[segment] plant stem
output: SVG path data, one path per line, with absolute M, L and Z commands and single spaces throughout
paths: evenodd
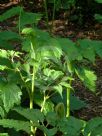
M 70 98 L 71 88 L 67 88 L 67 110 L 66 117 L 69 117 L 70 115 Z M 71 62 L 67 62 L 67 66 L 68 70 L 71 74 L 71 78 L 72 76 L 73 75 Z M 69 81 L 70 87 L 72 83 L 72 80 Z
M 31 89 L 30 98 L 30 109 L 33 109 L 33 102 L 34 90 L 34 85 L 35 73 L 35 67 L 33 66 L 32 81 Z M 35 136 L 35 130 L 33 126 L 31 126 L 31 130 L 32 134 L 29 136 L 33 136 L 33 133 Z M 32 125 L 33 123 L 33 121 L 29 121 L 31 122 Z
M 49 28 L 49 23 L 48 25 L 49 20 L 48 17 L 48 13 L 47 2 L 48 1 L 44 0 L 44 5 L 46 17 L 46 23 L 48 30 Z
M 34 93 L 35 81 L 34 83 L 35 79 L 35 72 L 36 74 L 35 69 L 35 65 L 33 63 L 32 76 L 31 88 L 30 97 L 30 109 L 33 109 L 33 103 Z M 32 125 L 31 127 L 31 133 L 33 133 L 29 136 L 33 136 L 34 135 L 35 136 L 36 128 L 35 129 Z M 33 52 L 34 56 L 33 56 L 35 60 L 35 55 L 34 48 L 33 41 L 31 41 L 31 51 Z M 30 121 L 33 126 L 33 121 L 32 120 Z
M 70 115 L 70 96 L 71 88 L 67 88 L 67 110 L 66 117 L 69 117 Z M 71 81 L 72 83 L 71 79 L 69 84 L 71 85 Z
M 43 112 L 46 100 L 46 96 L 44 94 L 44 98 L 41 110 L 41 112 Z

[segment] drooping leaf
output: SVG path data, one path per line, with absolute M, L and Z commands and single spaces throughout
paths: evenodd
M 19 104 L 20 102 L 22 93 L 20 89 L 16 84 L 12 83 L 8 83 L 0 82 L 0 99 L 2 100 L 4 108 L 5 108 L 6 112 L 8 112 L 12 107 L 13 109 L 14 104 Z
M 30 122 L 25 121 L 21 121 L 10 119 L 1 119 L 0 121 L 0 125 L 4 127 L 5 128 L 13 128 L 17 131 L 23 130 L 24 131 L 28 133 L 29 135 L 30 133 L 30 126 L 31 126 Z
M 27 109 L 29 108 L 25 109 L 20 107 L 16 108 L 14 108 L 14 110 L 26 118 L 33 121 L 35 124 L 36 125 L 38 125 L 38 121 L 43 122 L 44 120 L 44 116 L 42 112 L 41 114 L 41 111 L 37 109 Z
M 95 118 L 94 118 L 89 121 L 88 122 L 84 130 L 84 135 L 87 136 L 88 136 L 89 133 L 90 135 L 91 136 L 102 136 L 102 117 L 97 117 Z
M 91 91 L 94 92 L 96 91 L 96 83 L 97 77 L 94 73 L 94 72 L 83 67 L 84 68 L 78 68 L 74 71 L 76 71 L 76 73 L 85 86 Z
M 60 84 L 53 87 L 53 89 L 61 95 L 62 98 L 62 93 L 63 89 L 61 85 Z

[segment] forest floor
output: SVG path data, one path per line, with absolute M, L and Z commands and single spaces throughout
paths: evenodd
M 96 60 L 96 64 L 95 64 L 93 69 L 94 69 L 97 76 L 98 77 L 97 82 L 97 91 L 96 95 L 87 90 L 80 82 L 80 81 L 77 80 L 74 85 L 76 91 L 76 95 L 81 99 L 86 101 L 86 103 L 88 103 L 87 107 L 82 109 L 79 111 L 75 111 L 74 114 L 75 116 L 85 120 L 88 120 L 94 117 L 101 116 L 102 118 L 102 59 L 98 58 Z M 76 39 L 81 39 L 85 38 L 97 40 L 102 40 L 102 25 L 98 23 L 92 23 L 86 22 L 83 27 L 71 22 L 67 22 L 66 24 L 66 20 L 62 19 L 58 18 L 60 19 L 58 19 L 54 21 L 54 25 L 53 34 L 59 36 L 69 38 L 74 41 L 78 40 Z M 11 19 L 5 22 L 1 23 L 0 24 L 0 29 L 3 30 L 12 30 L 12 28 L 14 25 L 14 20 Z M 1 11 L 5 11 L 9 7 L 18 3 L 8 3 L 6 4 L 0 4 L 0 9 Z M 45 22 L 42 19 L 39 23 L 38 27 L 45 30 L 46 28 Z

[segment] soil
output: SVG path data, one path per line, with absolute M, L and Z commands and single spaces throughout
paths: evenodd
M 87 107 L 75 112 L 74 111 L 74 116 L 78 117 L 82 119 L 87 120 L 91 119 L 91 118 L 99 116 L 102 117 L 102 59 L 98 58 L 96 59 L 96 63 L 93 69 L 94 69 L 96 74 L 97 74 L 98 79 L 97 80 L 97 93 L 95 94 L 92 93 L 88 90 L 81 84 L 79 80 L 74 84 L 74 87 L 77 88 L 76 94 L 80 99 L 84 100 L 88 103 Z M 69 20 L 60 19 L 60 18 L 54 21 L 54 25 L 53 34 L 59 36 L 69 38 L 74 41 L 75 41 L 79 38 L 84 39 L 82 38 L 87 38 L 97 40 L 102 40 L 102 24 L 100 24 L 96 22 L 92 23 L 86 22 L 84 26 L 80 26 L 75 24 L 75 23 L 70 22 L 66 22 Z M 11 30 L 14 25 L 14 20 L 11 19 L 6 22 L 0 23 L 0 29 L 2 30 L 6 30 L 10 29 Z M 1 8 L 3 12 L 10 6 L 15 5 L 15 3 L 10 4 L 10 3 L 7 3 L 6 5 L 2 4 L 0 4 L 0 10 Z M 38 27 L 42 29 L 46 29 L 46 26 L 44 20 L 41 20 L 39 23 Z M 48 23 L 51 24 L 51 22 Z M 7 4 L 9 5 L 8 7 Z

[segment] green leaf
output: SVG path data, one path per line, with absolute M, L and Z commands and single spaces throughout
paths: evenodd
M 40 54 L 40 58 L 41 57 L 44 59 L 51 59 L 53 55 L 54 58 L 59 58 L 59 60 L 62 54 L 62 51 L 57 45 L 54 41 L 54 39 L 52 43 L 52 39 L 50 42 L 50 39 L 48 44 L 47 46 L 45 42 L 45 44 L 46 46 L 43 45 L 42 47 L 39 47 L 38 53 Z M 38 43 L 39 43 L 39 42 L 38 41 Z M 53 42 L 54 42 L 54 43 L 53 44 Z
M 0 22 L 5 21 L 7 19 L 12 17 L 16 15 L 19 15 L 22 10 L 23 10 L 22 7 L 17 6 L 19 7 L 14 7 L 10 9 L 4 13 L 0 16 Z
M 59 79 L 58 78 L 63 76 L 63 72 L 61 71 L 59 71 L 52 69 L 47 68 L 43 70 L 45 76 L 46 76 L 52 79 L 53 80 Z
M 86 103 L 75 96 L 74 97 L 71 93 L 70 100 L 70 109 L 71 111 L 78 110 L 85 107 L 86 105 Z M 67 96 L 66 91 L 63 91 L 63 97 L 59 96 L 61 95 L 56 94 L 52 97 L 52 101 L 56 104 L 60 102 L 63 102 L 65 106 L 65 109 L 67 107 L 66 98 L 66 94 Z
M 8 58 L 8 54 L 6 50 L 4 50 L 0 49 L 0 58 Z
M 62 98 L 62 93 L 63 89 L 61 85 L 59 84 L 55 86 L 53 86 L 54 90 L 58 92 L 61 96 Z
M 56 127 L 51 129 L 46 128 L 45 126 L 41 126 L 40 129 L 44 131 L 44 133 L 48 136 L 55 136 L 55 135 L 57 132 L 57 128 Z
M 5 58 L 10 59 L 12 57 L 19 57 L 19 54 L 22 54 L 20 52 L 16 52 L 12 50 L 10 51 L 11 50 L 6 50 L 0 49 L 0 56 L 1 58 Z
M 0 125 L 4 127 L 5 128 L 13 128 L 17 131 L 18 131 L 22 130 L 30 134 L 30 126 L 31 126 L 30 122 L 22 121 L 15 120 L 11 119 L 4 119 L 0 120 Z
M 22 50 L 28 52 L 31 50 L 31 41 L 30 40 L 26 38 L 26 40 L 25 38 L 23 42 L 22 43 Z
M 8 133 L 0 133 L 0 136 L 9 136 Z
M 20 102 L 22 93 L 20 89 L 16 84 L 12 83 L 7 83 L 1 82 L 0 85 L 0 99 L 2 100 L 4 108 L 5 108 L 6 112 L 8 112 L 14 105 L 15 104 L 19 104 Z
M 92 43 L 92 45 L 97 55 L 100 55 L 98 56 L 102 58 L 102 41 L 97 40 L 93 40 Z
M 89 133 L 90 135 L 91 136 L 102 136 L 102 117 L 98 117 L 94 118 L 89 121 L 88 122 L 84 130 L 84 136 L 88 136 Z
M 35 29 L 31 28 L 25 28 L 22 30 L 22 34 L 25 35 L 30 36 L 28 35 L 33 36 L 35 37 L 35 33 L 36 33 Z
M 70 99 L 70 103 L 71 111 L 78 110 L 86 107 L 87 104 L 83 101 L 78 98 L 78 97 L 71 95 Z
M 59 43 L 59 45 L 65 53 L 67 55 L 68 59 L 68 60 L 72 61 L 73 60 L 81 60 L 82 58 L 81 54 L 80 53 L 76 47 L 75 48 L 75 43 L 68 39 L 64 38 L 59 38 L 57 39 Z
M 0 65 L 0 70 L 2 71 L 6 69 L 7 69 L 7 67 L 2 65 Z
M 56 112 L 48 112 L 46 116 L 46 119 L 48 123 L 52 126 L 55 126 L 57 122 L 57 118 L 58 120 Z
M 72 89 L 73 91 L 73 89 L 69 83 L 65 82 L 62 81 L 60 84 L 60 85 L 65 87 L 68 88 Z
M 95 60 L 95 51 L 92 45 L 92 41 L 88 39 L 81 39 L 83 40 L 78 40 L 77 43 L 79 46 L 78 47 L 79 51 L 83 57 L 84 58 L 88 59 L 89 61 L 94 62 Z
M 93 131 L 91 134 L 91 136 L 102 136 L 102 124 L 100 125 L 95 129 Z
M 27 24 L 34 24 L 34 23 L 37 24 L 38 22 L 41 19 L 41 14 L 38 14 L 38 13 L 31 13 L 31 12 L 22 12 L 20 16 L 20 27 L 22 28 L 22 27 L 24 27 L 25 25 L 27 25 Z M 18 24 L 18 27 L 19 27 L 19 24 Z M 19 22 L 18 22 L 19 23 Z
M 69 136 L 80 136 L 80 135 L 82 128 L 83 130 L 84 122 L 80 120 L 70 116 L 68 119 L 61 120 L 60 119 L 58 124 L 59 130 L 64 134 L 62 135 Z
M 84 68 L 78 68 L 74 71 L 76 71 L 76 73 L 85 86 L 91 91 L 94 92 L 96 91 L 96 83 L 97 77 L 94 73 L 94 72 L 83 67 Z
M 4 40 L 3 41 L 0 37 L 0 48 L 2 48 L 8 50 L 13 50 L 14 48 L 15 47 L 11 45 L 8 41 Z
M 1 105 L 0 103 L 0 115 L 3 119 L 5 115 L 4 110 Z
M 14 108 L 14 110 L 29 120 L 31 120 L 36 124 L 34 125 L 38 125 L 38 121 L 43 122 L 44 120 L 44 116 L 42 112 L 41 114 L 41 111 L 37 109 L 27 109 L 29 108 L 25 109 L 20 107 L 16 108 Z
M 53 102 L 49 99 L 47 101 L 46 99 L 45 105 L 43 111 L 44 115 L 45 115 L 49 112 L 53 112 L 54 110 L 54 106 Z M 35 91 L 34 99 L 34 103 L 41 107 L 42 107 L 43 102 L 44 98 L 43 99 L 44 96 L 40 93 L 42 92 L 38 92 L 38 89 L 36 93 Z
M 94 0 L 98 3 L 102 3 L 102 0 Z
M 95 18 L 98 22 L 102 23 L 102 15 L 98 14 L 95 14 Z
M 19 36 L 20 35 L 16 33 L 11 31 L 2 31 L 4 32 L 0 32 L 0 40 L 8 41 L 9 40 L 20 40 L 22 38 Z
M 3 66 L 2 69 L 2 71 L 4 66 L 4 69 L 11 68 L 12 68 L 12 65 L 10 60 L 5 58 L 2 58 L 0 54 L 0 65 Z
M 48 112 L 54 111 L 54 103 L 53 105 L 52 101 L 48 100 L 45 102 L 45 104 L 43 112 L 45 116 Z M 42 102 L 43 102 L 43 101 L 42 100 Z

